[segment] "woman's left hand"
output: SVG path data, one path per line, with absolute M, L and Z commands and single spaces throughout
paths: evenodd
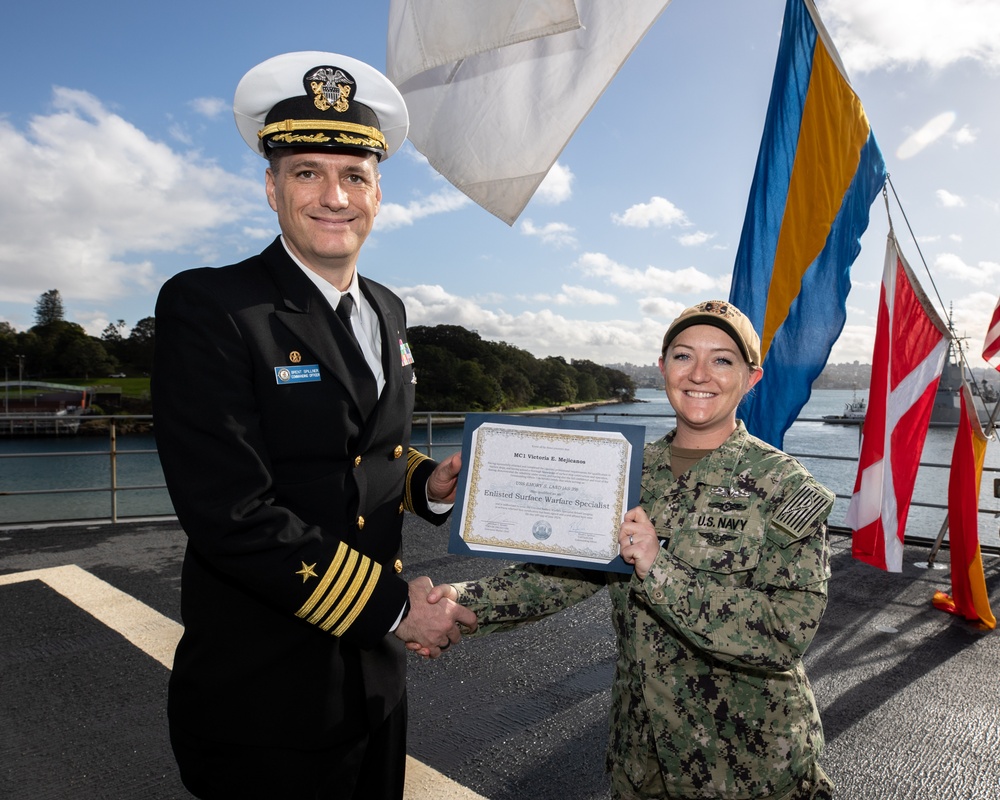
M 618 540 L 622 559 L 634 566 L 636 575 L 641 579 L 645 579 L 660 549 L 660 544 L 652 523 L 642 508 L 638 506 L 628 511 L 620 528 Z

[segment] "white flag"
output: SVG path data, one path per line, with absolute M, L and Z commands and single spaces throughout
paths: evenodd
M 432 166 L 475 202 L 509 224 L 513 224 L 583 119 L 670 0 L 558 0 L 391 0 L 386 73 L 405 97 L 410 118 L 409 138 Z

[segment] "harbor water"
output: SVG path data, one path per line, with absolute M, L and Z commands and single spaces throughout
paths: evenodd
M 108 438 L 83 436 L 0 439 L 0 525 L 51 521 L 105 519 L 112 517 L 111 477 L 113 468 L 119 491 L 115 496 L 117 518 L 172 515 L 172 507 L 163 483 L 163 479 L 151 434 L 119 435 L 113 467 Z M 855 479 L 860 442 L 858 426 L 823 423 L 822 416 L 840 414 L 855 395 L 851 390 L 816 390 L 785 438 L 785 450 L 798 457 L 815 476 L 839 496 L 829 522 L 842 526 Z M 934 539 L 944 521 L 949 469 L 956 428 L 931 427 L 928 432 L 907 527 L 907 536 Z M 647 443 L 660 437 L 675 425 L 663 390 L 640 389 L 635 403 L 610 405 L 575 413 L 563 413 L 562 417 L 643 425 Z M 993 496 L 994 479 L 1000 475 L 1000 451 L 995 441 L 989 442 L 980 496 L 980 540 L 984 546 L 999 547 L 1000 501 Z M 431 433 L 432 447 L 428 448 L 426 426 L 414 426 L 413 445 L 439 459 L 461 448 L 462 427 L 434 422 Z M 27 454 L 27 458 L 9 458 L 9 454 Z M 67 493 L 70 488 L 89 491 Z M 14 491 L 33 494 L 10 495 Z

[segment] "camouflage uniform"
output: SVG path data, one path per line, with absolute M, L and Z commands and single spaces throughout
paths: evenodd
M 663 543 L 647 577 L 521 564 L 480 580 L 459 584 L 460 602 L 476 611 L 484 634 L 562 610 L 609 586 L 618 653 L 613 689 L 607 764 L 617 796 L 685 798 L 831 798 L 832 787 L 816 761 L 824 743 L 821 722 L 801 659 L 813 637 L 826 606 L 829 556 L 825 521 L 833 504 L 833 494 L 814 480 L 799 462 L 749 435 L 742 423 L 722 445 L 677 479 L 671 474 L 669 448 L 674 432 L 645 448 L 641 502 Z M 652 778 L 648 764 L 658 762 L 663 775 L 664 794 L 645 794 Z

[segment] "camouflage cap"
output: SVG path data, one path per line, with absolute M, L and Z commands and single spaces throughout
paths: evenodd
M 724 331 L 736 342 L 747 362 L 753 367 L 759 367 L 761 359 L 760 350 L 760 340 L 749 319 L 735 306 L 725 301 L 709 300 L 686 309 L 669 325 L 664 337 L 660 354 L 664 353 L 675 336 L 685 329 L 694 325 L 705 324 L 711 325 Z

